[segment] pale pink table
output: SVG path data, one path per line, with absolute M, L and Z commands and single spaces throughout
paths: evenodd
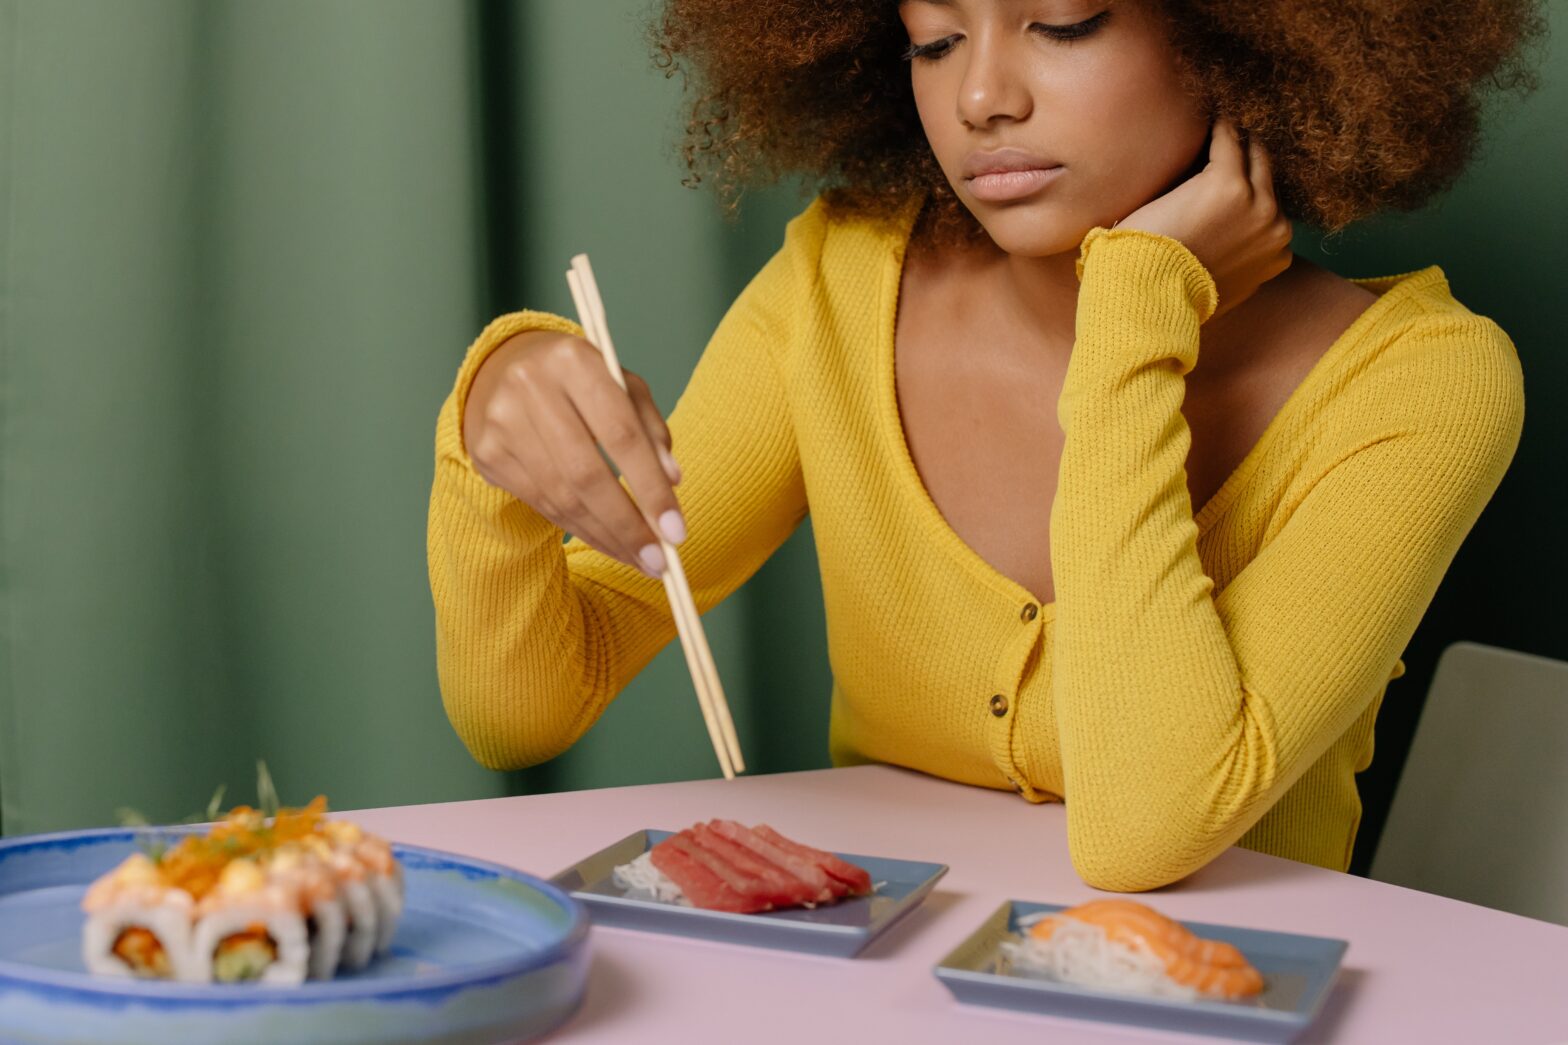
M 551 1039 L 566 1042 L 961 1042 L 1034 1040 L 1063 1042 L 1202 1041 L 1197 1037 L 960 1005 L 932 974 L 932 967 L 1006 898 L 1071 904 L 1099 894 L 1078 880 L 1069 861 L 1063 805 L 1031 806 L 1010 793 L 982 790 L 882 766 L 359 811 L 354 818 L 397 841 L 469 854 L 547 877 L 637 829 L 676 829 L 713 816 L 765 822 L 821 848 L 948 864 L 952 868 L 923 906 L 853 960 L 831 959 L 597 927 L 592 931 L 593 965 L 585 1008 Z M 1568 1041 L 1568 928 L 1234 848 L 1179 885 L 1141 896 L 1173 917 L 1342 938 L 1351 942 L 1340 980 L 1319 1019 L 1298 1041 L 1376 1043 L 1539 1043 Z

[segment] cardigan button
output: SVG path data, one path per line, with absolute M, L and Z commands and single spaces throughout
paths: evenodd
M 995 694 L 990 698 L 989 705 L 990 709 L 993 715 L 997 717 L 1001 717 L 1005 716 L 1008 710 L 1008 702 L 1006 698 L 1003 694 Z
M 1038 607 L 1033 603 L 1028 603 L 1023 608 L 1021 612 L 1021 619 L 1025 622 L 1029 622 L 1035 619 L 1038 613 Z

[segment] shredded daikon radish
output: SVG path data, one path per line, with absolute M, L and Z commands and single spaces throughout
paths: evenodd
M 1197 989 L 1170 978 L 1162 960 L 1140 940 L 1137 947 L 1108 939 L 1103 928 L 1055 913 L 1043 913 L 1020 919 L 1021 936 L 1004 940 L 999 948 L 1005 960 L 1020 969 L 1041 973 L 1060 981 L 1115 991 L 1192 1000 L 1201 997 Z M 1027 927 L 1048 916 L 1056 922 L 1051 937 L 1043 940 L 1027 934 Z
M 617 866 L 613 869 L 612 878 L 616 884 L 629 891 L 662 902 L 691 906 L 690 901 L 675 882 L 662 873 L 651 861 L 651 851 L 643 853 L 631 862 Z

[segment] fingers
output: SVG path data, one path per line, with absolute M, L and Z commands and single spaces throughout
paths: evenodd
M 655 449 L 667 477 L 672 484 L 678 484 L 681 477 L 680 468 L 672 453 L 672 436 L 665 420 L 652 399 L 651 391 L 644 379 L 632 372 L 623 371 L 628 391 L 642 424 L 653 440 Z
M 574 404 L 598 442 L 608 453 L 631 488 L 638 506 L 659 524 L 662 535 L 673 544 L 685 538 L 685 527 L 669 476 L 658 452 L 657 441 L 644 426 L 643 412 L 638 409 L 630 391 L 635 385 L 628 379 L 628 391 L 622 391 L 607 375 L 604 380 L 579 386 L 582 394 L 574 396 Z M 661 419 L 659 431 L 666 430 Z M 646 392 L 640 381 L 636 385 Z
M 1273 202 L 1275 198 L 1272 166 L 1266 149 L 1257 138 L 1253 137 L 1247 145 L 1249 177 L 1254 192 L 1259 198 Z
M 1291 224 L 1279 212 L 1275 192 L 1272 165 L 1267 149 L 1256 135 L 1248 134 L 1243 142 L 1239 129 L 1229 117 L 1222 117 L 1216 121 L 1214 137 L 1216 148 L 1220 150 L 1218 161 L 1240 175 L 1244 180 L 1252 206 L 1268 215 L 1276 239 L 1282 234 L 1286 243 L 1290 242 Z
M 562 396 L 534 394 L 527 406 L 539 425 L 553 433 L 548 445 L 556 483 L 550 494 L 568 515 L 589 518 L 608 534 L 608 541 L 597 546 L 626 561 L 639 564 L 652 576 L 658 576 L 664 565 L 655 537 L 600 454 L 595 433 L 574 402 Z M 605 381 L 619 393 L 619 387 L 605 374 Z
M 1246 156 L 1234 123 L 1228 116 L 1220 116 L 1214 123 L 1211 139 L 1209 166 L 1242 177 L 1246 177 Z
M 477 373 L 465 412 L 464 437 L 474 468 L 487 482 L 508 491 L 561 528 L 604 553 L 658 579 L 666 565 L 654 527 L 673 544 L 685 540 L 685 523 L 672 487 L 681 477 L 671 451 L 672 437 L 642 377 L 624 371 L 625 389 L 610 375 L 598 350 L 580 337 L 552 337 L 509 341 Z
M 1276 274 L 1289 266 L 1291 258 L 1289 247 L 1293 239 L 1293 223 L 1280 211 L 1275 191 L 1272 167 L 1268 150 L 1255 138 L 1248 143 L 1249 167 L 1249 177 L 1254 195 L 1254 201 L 1269 220 L 1269 233 L 1282 256 L 1277 264 Z
M 562 411 L 569 423 L 565 433 L 559 426 L 561 422 L 547 415 L 540 415 L 540 422 L 554 433 L 554 439 L 545 439 L 539 429 L 530 422 L 531 431 L 508 447 L 521 462 L 534 483 L 535 497 L 523 499 L 536 506 L 562 529 L 581 538 L 596 548 L 636 568 L 641 568 L 637 555 L 636 546 L 620 537 L 611 521 L 601 516 L 592 502 L 582 496 L 562 465 L 562 455 L 551 448 L 570 432 L 570 423 L 582 428 L 572 411 Z M 571 438 L 588 439 L 587 432 L 571 433 Z M 532 418 L 537 407 L 535 400 L 527 416 Z
M 485 455 L 488 465 L 477 467 L 485 481 L 507 490 L 544 516 L 555 526 L 582 539 L 607 554 L 635 567 L 638 563 L 619 546 L 611 531 L 589 513 L 584 513 L 571 504 L 562 504 L 552 492 L 561 490 L 565 485 L 541 435 L 532 423 L 526 411 L 517 410 L 509 421 L 509 431 L 499 445 L 490 448 Z

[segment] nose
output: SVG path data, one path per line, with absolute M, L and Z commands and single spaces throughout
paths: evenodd
M 959 89 L 957 104 L 957 117 L 970 129 L 985 128 L 997 119 L 1023 120 L 1028 116 L 1032 105 L 1025 72 L 1025 61 L 999 32 L 974 33 L 964 53 L 967 63 Z

